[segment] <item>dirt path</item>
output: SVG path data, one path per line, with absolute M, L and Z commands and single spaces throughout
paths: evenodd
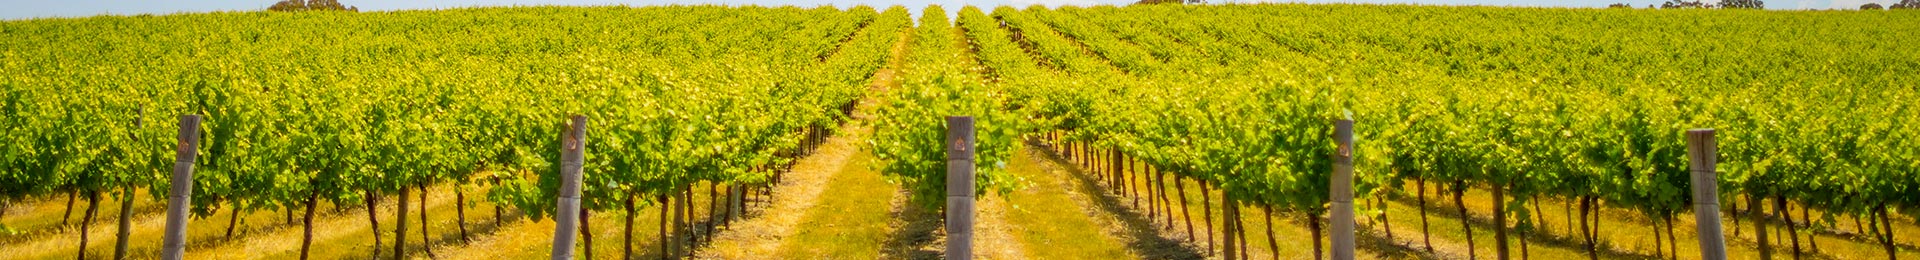
M 864 167 L 864 165 L 853 165 L 854 153 L 859 152 L 858 142 L 868 131 L 865 127 L 856 122 L 850 124 L 841 135 L 830 137 L 817 153 L 799 161 L 792 170 L 784 175 L 780 185 L 775 186 L 772 207 L 748 214 L 755 216 L 736 223 L 734 227 L 725 232 L 720 232 L 709 247 L 698 252 L 700 258 L 738 259 L 774 255 L 784 239 L 792 236 L 797 228 L 818 228 L 799 224 L 803 216 L 822 200 L 831 198 L 821 198 L 821 194 L 830 187 L 829 181 L 848 167 Z M 865 115 L 857 109 L 855 118 L 861 118 Z
M 1017 221 L 1008 217 L 1017 209 L 1009 196 L 1005 197 L 988 195 L 977 200 L 976 208 L 975 237 L 975 255 L 981 259 L 1026 259 L 1031 258 L 1026 243 L 1021 243 L 1014 231 L 1031 227 L 1033 225 L 1016 225 Z
M 939 214 L 906 205 L 907 194 L 896 185 L 888 182 L 868 164 L 875 159 L 858 145 L 872 131 L 863 124 L 878 101 L 872 99 L 898 86 L 894 69 L 903 64 L 911 34 L 902 32 L 893 49 L 889 67 L 876 72 L 869 96 L 856 110 L 854 119 L 845 135 L 833 137 L 818 156 L 804 160 L 792 175 L 802 182 L 782 186 L 795 187 L 792 191 L 776 190 L 782 200 L 792 200 L 767 211 L 763 217 L 743 223 L 741 231 L 723 234 L 710 250 L 701 254 L 705 258 L 781 258 L 922 259 L 939 257 L 945 243 Z M 1006 216 L 1008 208 L 1002 197 L 981 198 L 976 217 L 976 256 L 982 259 L 1026 259 L 1023 246 L 1015 241 Z
M 888 66 L 875 72 L 867 95 L 855 108 L 852 118 L 838 134 L 829 138 L 814 155 L 801 159 L 773 190 L 774 207 L 748 213 L 757 216 L 736 223 L 734 228 L 718 234 L 710 245 L 696 252 L 697 258 L 730 259 L 765 258 L 782 254 L 790 243 L 785 242 L 800 233 L 802 228 L 826 230 L 816 223 L 809 223 L 813 214 L 826 214 L 813 212 L 825 199 L 838 200 L 857 195 L 834 194 L 829 198 L 822 198 L 822 193 L 837 192 L 858 188 L 872 188 L 876 185 L 895 187 L 882 181 L 875 182 L 878 174 L 866 171 L 865 161 L 872 159 L 860 147 L 872 129 L 865 125 L 878 103 L 875 98 L 897 85 L 895 71 L 905 54 L 910 30 L 903 30 L 892 48 Z M 874 179 L 845 180 L 848 174 L 872 174 Z M 839 187 L 854 183 L 863 187 Z
M 1172 211 L 1164 216 L 1149 216 L 1144 207 L 1149 206 L 1144 187 L 1152 186 L 1143 178 L 1131 178 L 1137 190 L 1115 190 L 1097 175 L 1078 165 L 1078 159 L 1064 157 L 1049 150 L 1043 141 L 1034 141 L 1026 147 L 1034 161 L 1032 166 L 1059 178 L 1061 187 L 1087 216 L 1092 216 L 1092 226 L 1097 227 L 1100 234 L 1124 243 L 1127 257 L 1149 259 L 1224 259 L 1220 245 L 1214 244 L 1225 237 L 1219 189 L 1199 190 L 1200 183 L 1190 179 L 1178 182 L 1182 187 L 1174 187 L 1176 181 L 1171 173 L 1166 176 L 1165 191 L 1169 192 L 1167 210 Z M 1298 213 L 1275 211 L 1270 221 L 1259 207 L 1243 207 L 1241 224 L 1249 229 L 1246 233 L 1248 259 L 1313 259 L 1313 244 L 1307 222 Z M 1412 259 L 1435 258 L 1389 242 L 1374 235 L 1362 234 L 1357 237 L 1357 259 Z M 1134 207 L 1132 199 L 1123 192 L 1141 192 L 1140 207 Z M 1190 224 L 1195 234 L 1189 237 L 1186 229 Z M 1058 246 L 1047 246 L 1051 250 L 1065 250 Z M 1268 240 L 1268 229 L 1274 239 Z M 1213 235 L 1208 236 L 1210 223 Z M 1070 229 L 1055 232 L 1076 232 Z M 1329 241 L 1321 240 L 1323 248 Z
M 1081 191 L 1079 183 L 1073 180 L 1072 174 L 1052 163 L 1044 153 L 1033 147 L 1024 147 L 1016 151 L 1015 157 L 1009 164 L 1009 171 L 1016 176 L 1029 182 L 1027 186 L 1007 196 L 1010 206 L 1011 226 L 1023 247 L 1037 250 L 1029 251 L 1031 257 L 1039 259 L 1086 258 L 1103 259 L 1146 258 L 1141 254 L 1135 254 L 1129 251 L 1126 237 L 1114 236 L 1113 227 L 1118 227 L 1117 219 L 1097 207 L 1093 199 Z

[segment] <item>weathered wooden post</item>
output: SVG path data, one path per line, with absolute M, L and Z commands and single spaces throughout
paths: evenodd
M 192 187 L 192 173 L 197 155 L 197 147 L 200 141 L 200 125 L 202 118 L 198 115 L 183 115 L 179 123 L 178 140 L 176 152 L 176 161 L 171 178 L 166 226 L 163 242 L 162 259 L 173 260 L 178 260 L 183 258 L 185 243 L 186 225 L 188 220 Z
M 1347 119 L 1335 122 L 1334 140 L 1339 144 L 1334 157 L 1334 171 L 1331 181 L 1331 199 L 1332 249 L 1332 259 L 1339 260 L 1349 260 L 1354 259 L 1355 241 L 1355 227 L 1352 185 L 1353 163 L 1352 153 L 1353 149 L 1353 120 Z
M 972 234 L 974 206 L 975 157 L 974 150 L 975 137 L 974 120 L 971 116 L 950 116 L 946 118 L 948 127 L 945 141 L 947 165 L 946 174 L 946 188 L 947 196 L 946 223 L 947 239 L 945 259 L 972 259 Z
M 744 216 L 744 205 L 743 201 L 745 194 L 745 189 L 741 188 L 740 184 L 736 183 L 729 186 L 728 191 L 728 206 L 727 215 L 728 222 L 732 222 L 735 218 Z
M 581 115 L 575 115 L 570 117 L 567 132 L 562 141 L 562 147 L 561 183 L 555 219 L 557 223 L 554 235 L 551 258 L 557 260 L 573 259 L 572 255 L 581 204 L 581 181 L 584 156 L 586 117 Z
M 1712 260 L 1726 260 L 1725 246 L 1719 214 L 1720 209 L 1717 186 L 1717 147 L 1714 129 L 1693 129 L 1687 131 L 1686 135 L 1693 196 L 1698 238 L 1701 252 L 1701 259 Z

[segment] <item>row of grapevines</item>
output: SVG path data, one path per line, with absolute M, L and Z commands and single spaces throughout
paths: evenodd
M 995 12 L 1005 20 L 1028 16 L 1052 20 L 1051 27 L 1082 40 L 1108 43 L 1086 44 L 1085 51 L 1113 61 L 1111 70 L 1124 71 L 1128 74 L 1107 74 L 1099 84 L 1121 87 L 1079 92 L 1088 105 L 1081 108 L 1082 124 L 1070 129 L 1098 149 L 1110 149 L 1185 178 L 1194 178 L 1222 189 L 1229 204 L 1249 203 L 1316 216 L 1326 211 L 1333 145 L 1330 138 L 1333 120 L 1351 117 L 1340 108 L 1342 90 L 1301 81 L 1318 71 L 1259 63 L 1227 68 L 1218 61 L 1165 54 L 1171 45 L 1151 42 L 1144 50 L 1139 42 L 1165 36 L 1137 31 L 1116 32 L 1089 20 L 1115 14 L 1084 12 L 1077 8 L 1064 8 L 1060 10 L 1030 9 L 1019 12 Z M 1046 25 L 1033 25 L 1020 31 L 1047 30 Z M 1073 44 L 1040 42 L 1044 46 Z M 1146 49 L 1158 49 L 1164 54 L 1156 55 Z M 1364 187 L 1373 184 L 1364 180 L 1357 183 Z M 1076 88 L 1103 88 L 1099 86 L 1072 86 Z M 1231 206 L 1227 214 L 1239 214 Z
M 1682 131 L 1692 128 L 1721 128 L 1722 196 L 1785 197 L 1833 215 L 1871 215 L 1888 208 L 1913 207 L 1914 177 L 1911 150 L 1899 144 L 1914 131 L 1892 127 L 1913 117 L 1907 107 L 1887 98 L 1910 97 L 1915 87 L 1886 72 L 1916 70 L 1914 61 L 1885 58 L 1890 49 L 1863 37 L 1900 28 L 1845 27 L 1902 19 L 1877 14 L 1785 13 L 1750 12 L 1655 14 L 1613 10 L 1533 10 L 1380 6 L 1255 5 L 1215 7 L 1159 6 L 996 10 L 1003 33 L 970 32 L 980 48 L 1005 50 L 980 54 L 1001 78 L 1033 79 L 1022 85 L 1055 85 L 1024 96 L 1037 104 L 1063 104 L 1038 116 L 1063 119 L 1049 126 L 1181 174 L 1215 182 L 1235 198 L 1318 215 L 1326 200 L 1327 121 L 1350 117 L 1360 121 L 1360 196 L 1397 191 L 1405 179 L 1449 184 L 1456 192 L 1473 185 L 1508 191 L 1511 198 L 1499 198 L 1523 229 L 1534 224 L 1525 206 L 1541 196 L 1610 204 L 1669 219 L 1691 206 Z M 1768 31 L 1755 20 L 1834 20 L 1835 32 L 1795 33 Z M 1735 26 L 1672 28 L 1670 20 L 1696 18 Z M 1059 72 L 1032 72 L 1022 55 L 1041 65 L 1056 64 Z M 1621 25 L 1600 29 L 1580 25 L 1593 20 L 1621 21 Z M 1827 226 L 1837 223 L 1831 216 L 1806 222 Z M 1825 59 L 1825 66 L 1797 61 L 1807 58 Z M 987 22 L 967 28 L 993 29 Z M 1675 37 L 1699 38 L 1682 44 Z
M 642 8 L 594 7 L 487 8 L 363 13 L 226 13 L 11 21 L 0 23 L 2 66 L 13 72 L 2 79 L 7 138 L 0 192 L 8 200 L 56 193 L 146 190 L 162 198 L 172 160 L 174 118 L 185 113 L 207 115 L 193 208 L 196 216 L 307 207 L 318 201 L 358 205 L 399 191 L 403 202 L 410 188 L 452 183 L 460 193 L 493 181 L 487 197 L 499 204 L 516 205 L 535 219 L 552 214 L 556 194 L 559 138 L 567 114 L 588 115 L 589 143 L 584 189 L 586 209 L 605 210 L 635 196 L 679 194 L 692 183 L 764 184 L 778 167 L 800 155 L 803 137 L 836 128 L 899 32 L 909 24 L 902 7 L 878 15 L 874 9 L 667 6 Z
M 1541 194 L 1590 201 L 1601 200 L 1667 219 L 1691 206 L 1681 131 L 1692 127 L 1721 129 L 1722 196 L 1749 195 L 1749 200 L 1769 197 L 1793 200 L 1828 213 L 1819 220 L 1800 220 L 1813 225 L 1835 227 L 1834 216 L 1883 214 L 1886 207 L 1910 207 L 1913 186 L 1910 163 L 1864 162 L 1902 156 L 1900 149 L 1860 149 L 1873 144 L 1903 142 L 1862 136 L 1906 136 L 1888 127 L 1835 127 L 1863 122 L 1898 122 L 1912 117 L 1890 114 L 1905 109 L 1882 98 L 1910 96 L 1914 86 L 1881 71 L 1913 71 L 1913 63 L 1885 59 L 1886 48 L 1861 47 L 1862 35 L 1872 35 L 1885 28 L 1841 25 L 1849 23 L 1873 24 L 1888 17 L 1869 14 L 1729 12 L 1657 14 L 1618 11 L 1550 10 L 1530 13 L 1478 8 L 1446 9 L 1398 8 L 1370 11 L 1350 8 L 1266 7 L 1275 11 L 1242 10 L 1247 15 L 1265 15 L 1262 21 L 1298 24 L 1292 30 L 1268 30 L 1270 36 L 1301 39 L 1302 51 L 1330 62 L 1352 58 L 1351 52 L 1390 59 L 1384 66 L 1428 71 L 1415 76 L 1466 84 L 1440 84 L 1441 93 L 1403 95 L 1401 100 L 1429 100 L 1461 126 L 1452 129 L 1414 126 L 1406 131 L 1427 133 L 1396 146 L 1413 154 L 1426 153 L 1427 162 L 1481 167 L 1437 169 L 1431 165 L 1407 165 L 1396 169 L 1428 168 L 1444 181 L 1514 186 L 1521 193 L 1510 205 L 1524 203 L 1526 194 Z M 1813 20 L 1834 21 L 1836 29 L 1817 35 L 1768 31 L 1757 20 Z M 1310 22 L 1322 17 L 1363 16 L 1375 11 L 1414 13 L 1406 17 L 1378 17 L 1353 21 L 1354 27 L 1319 26 Z M 1670 27 L 1675 15 L 1728 25 L 1708 27 Z M 1432 150 L 1438 144 L 1480 143 L 1489 149 Z M 1349 29 L 1408 25 L 1431 29 L 1376 32 Z M 1580 26 L 1585 19 L 1617 20 L 1617 26 L 1601 29 Z M 1385 122 L 1400 121 L 1391 115 L 1426 109 L 1382 109 Z M 1506 18 L 1540 26 L 1519 28 Z M 1826 61 L 1821 65 L 1798 62 L 1809 57 Z M 1374 104 L 1413 103 L 1391 99 Z M 1313 45 L 1314 40 L 1343 44 Z M 1681 37 L 1695 39 L 1684 43 L 1673 41 Z M 1478 169 L 1487 173 L 1456 173 Z M 1782 96 L 1783 92 L 1807 94 Z

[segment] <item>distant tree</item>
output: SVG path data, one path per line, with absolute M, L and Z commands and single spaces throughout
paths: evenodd
M 1140 0 L 1135 3 L 1138 4 L 1204 4 L 1207 2 L 1203 0 Z
M 1610 8 L 1630 9 L 1633 8 L 1629 5 L 1624 3 L 1617 3 L 1607 6 Z
M 1883 10 L 1884 8 L 1880 5 L 1876 3 L 1868 3 L 1861 6 L 1860 5 L 1860 10 Z
M 281 11 L 285 12 L 300 11 L 347 11 L 358 12 L 357 7 L 344 5 L 335 0 L 282 0 L 267 8 L 271 11 Z
M 1742 9 L 1764 9 L 1764 3 L 1760 0 L 1722 0 L 1719 4 L 1720 8 L 1731 9 L 1739 8 Z
M 1920 0 L 1901 0 L 1901 1 L 1890 6 L 1889 5 L 1890 9 L 1913 9 L 1920 8 Z
M 1698 1 L 1671 0 L 1662 4 L 1660 8 L 1663 9 L 1677 9 L 1700 8 L 1713 8 L 1713 5 L 1708 4 Z

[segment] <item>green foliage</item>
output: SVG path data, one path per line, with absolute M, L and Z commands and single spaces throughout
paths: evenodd
M 273 11 L 287 12 L 300 11 L 358 11 L 357 7 L 343 5 L 336 0 L 284 0 L 276 2 L 266 10 Z
M 1237 198 L 1315 214 L 1326 202 L 1330 121 L 1349 116 L 1357 120 L 1358 193 L 1393 192 L 1404 179 L 1421 178 L 1432 182 L 1506 186 L 1513 198 L 1594 196 L 1652 214 L 1672 214 L 1691 207 L 1683 131 L 1696 128 L 1719 128 L 1721 190 L 1728 194 L 1782 195 L 1829 210 L 1860 214 L 1876 205 L 1912 205 L 1916 152 L 1905 143 L 1916 131 L 1898 127 L 1915 118 L 1908 103 L 1917 86 L 1899 76 L 1920 72 L 1920 62 L 1896 57 L 1911 40 L 1882 37 L 1912 33 L 1908 18 L 1853 13 L 1733 12 L 1648 14 L 1641 11 L 1325 5 L 1141 6 L 1122 7 L 999 8 L 989 17 L 964 9 L 959 18 L 996 85 L 1016 86 L 1012 102 L 1033 107 L 1025 113 L 1043 127 L 1150 162 L 1157 168 L 1212 182 Z M 1818 32 L 1790 33 L 1769 30 L 1766 21 L 1822 21 Z M 1677 23 L 1716 24 L 1710 27 L 1672 27 Z M 1589 21 L 1610 21 L 1606 28 L 1593 28 Z M 1512 214 L 1527 215 L 1515 199 Z
M 567 115 L 588 115 L 588 144 L 584 191 L 588 209 L 608 209 L 629 195 L 668 194 L 691 182 L 764 183 L 774 167 L 792 160 L 806 131 L 829 131 L 845 118 L 842 108 L 859 97 L 900 30 L 910 25 L 902 7 L 878 16 L 874 9 L 675 6 L 638 8 L 588 7 L 490 8 L 371 13 L 328 12 L 195 14 L 5 21 L 0 83 L 6 145 L 0 152 L 0 194 L 10 198 L 64 191 L 115 191 L 124 186 L 145 186 L 161 197 L 172 162 L 177 114 L 206 115 L 195 188 L 194 212 L 202 217 L 222 209 L 255 210 L 297 206 L 309 197 L 355 204 L 367 193 L 382 194 L 425 185 L 500 182 L 485 197 L 499 203 L 516 205 L 537 219 L 553 213 L 561 135 Z M 282 30 L 282 28 L 366 28 L 359 30 Z
M 1920 44 L 1913 16 L 1866 12 L 1728 12 L 1328 5 L 1130 6 L 962 9 L 954 24 L 935 6 L 914 29 L 898 87 L 884 95 L 869 143 L 884 173 L 913 191 L 916 205 L 934 206 L 944 179 L 943 116 L 975 115 L 979 129 L 977 193 L 1005 192 L 1021 185 L 1002 166 L 1023 135 L 1059 131 L 1069 139 L 1121 152 L 1168 172 L 1207 181 L 1239 199 L 1317 215 L 1326 202 L 1332 120 L 1357 120 L 1357 190 L 1363 195 L 1394 192 L 1407 179 L 1508 187 L 1515 198 L 1592 196 L 1654 214 L 1670 214 L 1690 207 L 1683 131 L 1696 128 L 1718 128 L 1723 193 L 1787 197 L 1829 212 L 1860 215 L 1878 207 L 1920 208 L 1920 155 L 1914 108 L 1920 64 L 1904 47 Z M 385 193 L 420 185 L 498 182 L 487 198 L 523 208 L 537 218 L 552 213 L 563 119 L 575 114 L 588 116 L 586 208 L 605 209 L 629 195 L 671 194 L 700 181 L 758 185 L 796 157 L 803 135 L 837 127 L 911 21 L 904 9 L 668 6 L 496 8 L 390 12 L 225 13 L 0 21 L 0 180 L 0 198 L 145 187 L 159 197 L 171 162 L 175 115 L 206 114 L 193 211 L 203 216 L 226 207 L 251 210 L 292 206 L 307 196 L 350 203 L 364 192 Z M 1777 24 L 1805 24 L 1804 30 L 1775 30 Z M 289 30 L 285 28 L 364 28 L 357 30 Z

